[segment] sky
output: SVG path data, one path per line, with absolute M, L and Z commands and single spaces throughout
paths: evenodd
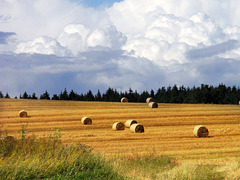
M 73 1 L 82 3 L 86 6 L 88 7 L 92 7 L 96 9 L 97 8 L 103 8 L 103 9 L 107 7 L 111 7 L 115 2 L 119 2 L 123 0 L 82 0 L 84 1 L 77 0 L 73 0 Z
M 89 89 L 96 93 L 98 89 L 103 93 L 110 87 L 122 91 L 126 91 L 130 88 L 139 92 L 146 90 L 156 90 L 163 86 L 180 86 L 191 87 L 206 84 L 217 86 L 221 83 L 231 86 L 239 86 L 240 82 L 240 10 L 240 4 L 238 0 L 167 0 L 150 0 L 133 0 L 112 1 L 103 0 L 99 1 L 73 0 L 0 0 L 0 90 L 4 94 L 8 92 L 11 97 L 18 96 L 26 91 L 29 95 L 35 92 L 38 96 L 47 90 L 51 94 L 58 94 L 66 88 L 69 92 L 72 88 L 77 93 L 86 93 Z

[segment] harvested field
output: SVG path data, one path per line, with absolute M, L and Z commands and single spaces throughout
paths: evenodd
M 210 105 L 170 104 L 158 104 L 158 108 L 154 109 L 150 108 L 144 103 L 132 103 L 90 102 L 58 101 L 36 100 L 0 99 L 0 126 L 3 136 L 6 131 L 8 135 L 17 138 L 21 136 L 20 132 L 23 125 L 27 125 L 27 135 L 34 135 L 41 137 L 54 133 L 58 129 L 63 133 L 62 138 L 63 142 L 68 143 L 82 143 L 91 146 L 95 151 L 109 155 L 131 155 L 135 153 L 142 155 L 152 153 L 171 156 L 179 160 L 196 159 L 212 159 L 224 157 L 235 157 L 240 155 L 240 109 L 239 105 Z M 133 119 L 144 125 L 144 133 L 131 133 L 128 128 L 123 131 L 112 131 L 112 124 L 118 121 L 123 122 L 129 119 Z M 196 138 L 193 134 L 194 126 L 204 124 L 209 129 L 209 137 L 205 138 Z M 91 126 L 84 126 L 80 121 L 83 116 L 91 117 L 94 122 Z M 28 117 L 24 118 L 19 118 L 19 111 L 23 109 L 28 112 Z

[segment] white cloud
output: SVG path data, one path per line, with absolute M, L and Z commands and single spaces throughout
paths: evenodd
M 59 35 L 62 31 L 64 27 L 70 24 L 84 24 L 87 26 L 96 27 L 101 26 L 108 23 L 109 21 L 104 11 L 100 11 L 92 8 L 86 8 L 80 3 L 68 0 L 33 0 L 0 0 L 0 26 L 1 31 L 11 32 L 15 32 L 18 36 L 18 40 L 28 41 L 40 36 L 47 36 L 56 38 L 56 35 Z
M 134 51 L 134 55 L 144 57 L 156 62 L 157 64 L 164 65 L 170 65 L 174 62 L 182 63 L 188 61 L 184 56 L 185 52 L 194 47 L 195 48 L 203 45 L 207 46 L 215 44 L 220 43 L 225 40 L 225 36 L 220 27 L 212 20 L 206 15 L 202 13 L 198 13 L 188 19 L 177 17 L 171 14 L 167 14 L 162 10 L 163 14 L 155 12 L 154 14 L 152 11 L 152 22 L 148 22 L 149 25 L 146 28 L 146 30 L 133 37 L 128 35 L 128 40 L 126 46 L 123 48 L 128 51 Z
M 59 56 L 69 56 L 70 54 L 67 50 L 58 43 L 55 39 L 48 37 L 44 36 L 46 37 L 39 37 L 33 40 L 34 41 L 23 42 L 18 45 L 16 51 L 14 52 L 19 53 L 26 53 L 35 54 L 33 53 L 40 54 L 45 54 L 49 55 L 51 54 Z
M 73 24 L 65 27 L 62 33 L 59 35 L 58 40 L 62 46 L 66 47 L 71 50 L 74 55 L 77 55 L 79 52 L 86 51 L 88 47 L 87 46 L 87 39 L 91 31 L 90 29 L 81 24 Z
M 118 50 L 121 49 L 122 45 L 125 44 L 126 40 L 126 38 L 122 33 L 118 32 L 114 26 L 110 25 L 105 25 L 107 26 L 101 27 L 93 31 L 89 36 L 87 40 L 88 46 L 91 47 L 100 46 L 109 48 L 114 50 Z
M 150 4 L 148 0 L 126 0 L 120 3 L 116 3 L 107 11 L 112 21 L 119 31 L 126 33 L 138 33 L 143 31 L 148 25 L 149 17 L 147 16 L 156 10 L 161 13 L 165 12 L 168 14 L 172 14 L 178 17 L 189 18 L 194 14 L 199 13 L 197 12 L 202 12 L 208 15 L 217 21 L 220 26 L 225 26 L 230 24 L 233 25 L 239 25 L 239 21 L 238 16 L 240 14 L 239 9 L 240 5 L 238 0 L 232 0 L 224 1 L 226 0 L 211 1 L 201 0 L 197 1 L 181 0 L 167 0 L 169 1 L 161 0 L 151 0 Z
M 59 56 L 67 56 L 72 55 L 77 56 L 80 52 L 84 52 L 90 49 L 97 49 L 101 50 L 101 48 L 106 48 L 114 50 L 120 50 L 123 45 L 124 45 L 126 41 L 126 37 L 122 33 L 118 32 L 114 26 L 110 25 L 106 25 L 102 27 L 93 30 L 81 24 L 72 24 L 65 27 L 60 35 L 56 39 L 44 36 L 45 37 L 39 37 L 31 41 L 20 43 L 17 47 L 16 53 L 29 53 L 34 54 L 32 53 L 45 54 L 53 54 Z
M 111 87 L 126 90 L 131 87 L 140 91 L 174 84 L 190 86 L 205 83 L 216 85 L 223 83 L 232 85 L 240 83 L 238 69 L 240 61 L 240 26 L 238 18 L 240 5 L 237 0 L 228 0 L 210 1 L 202 0 L 190 2 L 189 0 L 152 0 L 150 4 L 148 0 L 124 0 L 107 9 L 98 10 L 84 7 L 79 3 L 67 0 L 54 0 L 50 1 L 44 0 L 27 1 L 23 0 L 2 0 L 0 4 L 0 28 L 2 33 L 11 32 L 17 34 L 18 40 L 13 44 L 1 44 L 0 57 L 0 81 L 5 90 L 12 89 L 27 90 L 49 89 L 53 92 L 66 87 L 70 89 L 98 89 Z M 15 50 L 16 54 L 4 55 L 2 49 L 12 49 L 18 43 Z M 27 85 L 22 84 L 24 78 Z

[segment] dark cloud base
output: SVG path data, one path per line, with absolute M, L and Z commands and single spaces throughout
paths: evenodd
M 225 42 L 215 45 L 207 47 L 206 47 L 199 49 L 194 49 L 187 52 L 186 55 L 188 59 L 198 59 L 208 57 L 210 57 L 230 51 L 234 49 L 239 48 L 239 41 L 235 40 L 227 40 L 229 41 Z
M 17 34 L 13 32 L 4 32 L 0 31 L 0 44 L 8 44 L 8 40 L 13 36 Z
M 221 83 L 231 86 L 240 84 L 239 74 L 240 61 L 233 59 L 226 59 L 213 57 L 202 59 L 196 59 L 187 63 L 181 64 L 176 64 L 170 67 L 165 67 L 157 65 L 150 61 L 144 58 L 135 58 L 124 55 L 124 51 L 108 52 L 96 52 L 92 51 L 79 55 L 79 57 L 58 57 L 53 55 L 25 54 L 0 54 L 0 82 L 1 86 L 0 90 L 4 92 L 9 92 L 10 96 L 15 96 L 26 91 L 30 93 L 34 92 L 41 95 L 46 89 L 51 94 L 56 93 L 58 94 L 66 88 L 80 93 L 84 93 L 90 90 L 97 92 L 98 88 L 102 93 L 109 87 L 119 90 L 128 90 L 130 87 L 134 90 L 142 91 L 145 90 L 156 89 L 163 86 L 182 85 L 191 87 L 195 85 L 198 86 L 201 84 L 217 85 Z

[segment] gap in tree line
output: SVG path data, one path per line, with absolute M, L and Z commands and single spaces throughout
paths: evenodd
M 129 102 L 146 102 L 146 98 L 151 97 L 155 99 L 159 103 L 188 103 L 219 104 L 238 104 L 240 99 L 240 89 L 235 86 L 230 87 L 223 84 L 220 84 L 216 87 L 205 84 L 201 84 L 201 86 L 197 87 L 193 86 L 192 88 L 182 86 L 178 87 L 177 85 L 159 88 L 157 91 L 152 90 L 148 91 L 144 91 L 141 93 L 137 92 L 137 90 L 133 91 L 130 87 L 128 91 L 123 92 L 119 92 L 115 89 L 109 87 L 104 94 L 99 91 L 94 95 L 90 89 L 86 94 L 81 93 L 80 95 L 72 90 L 69 93 L 66 89 L 58 95 L 54 93 L 51 98 L 47 90 L 42 94 L 38 98 L 34 92 L 30 96 L 25 90 L 24 94 L 19 96 L 20 99 L 36 99 L 59 100 L 87 101 L 98 101 L 115 102 L 119 102 L 122 97 L 127 97 Z M 11 98 L 8 93 L 4 96 L 0 90 L 0 98 Z M 16 99 L 19 97 L 15 97 Z

